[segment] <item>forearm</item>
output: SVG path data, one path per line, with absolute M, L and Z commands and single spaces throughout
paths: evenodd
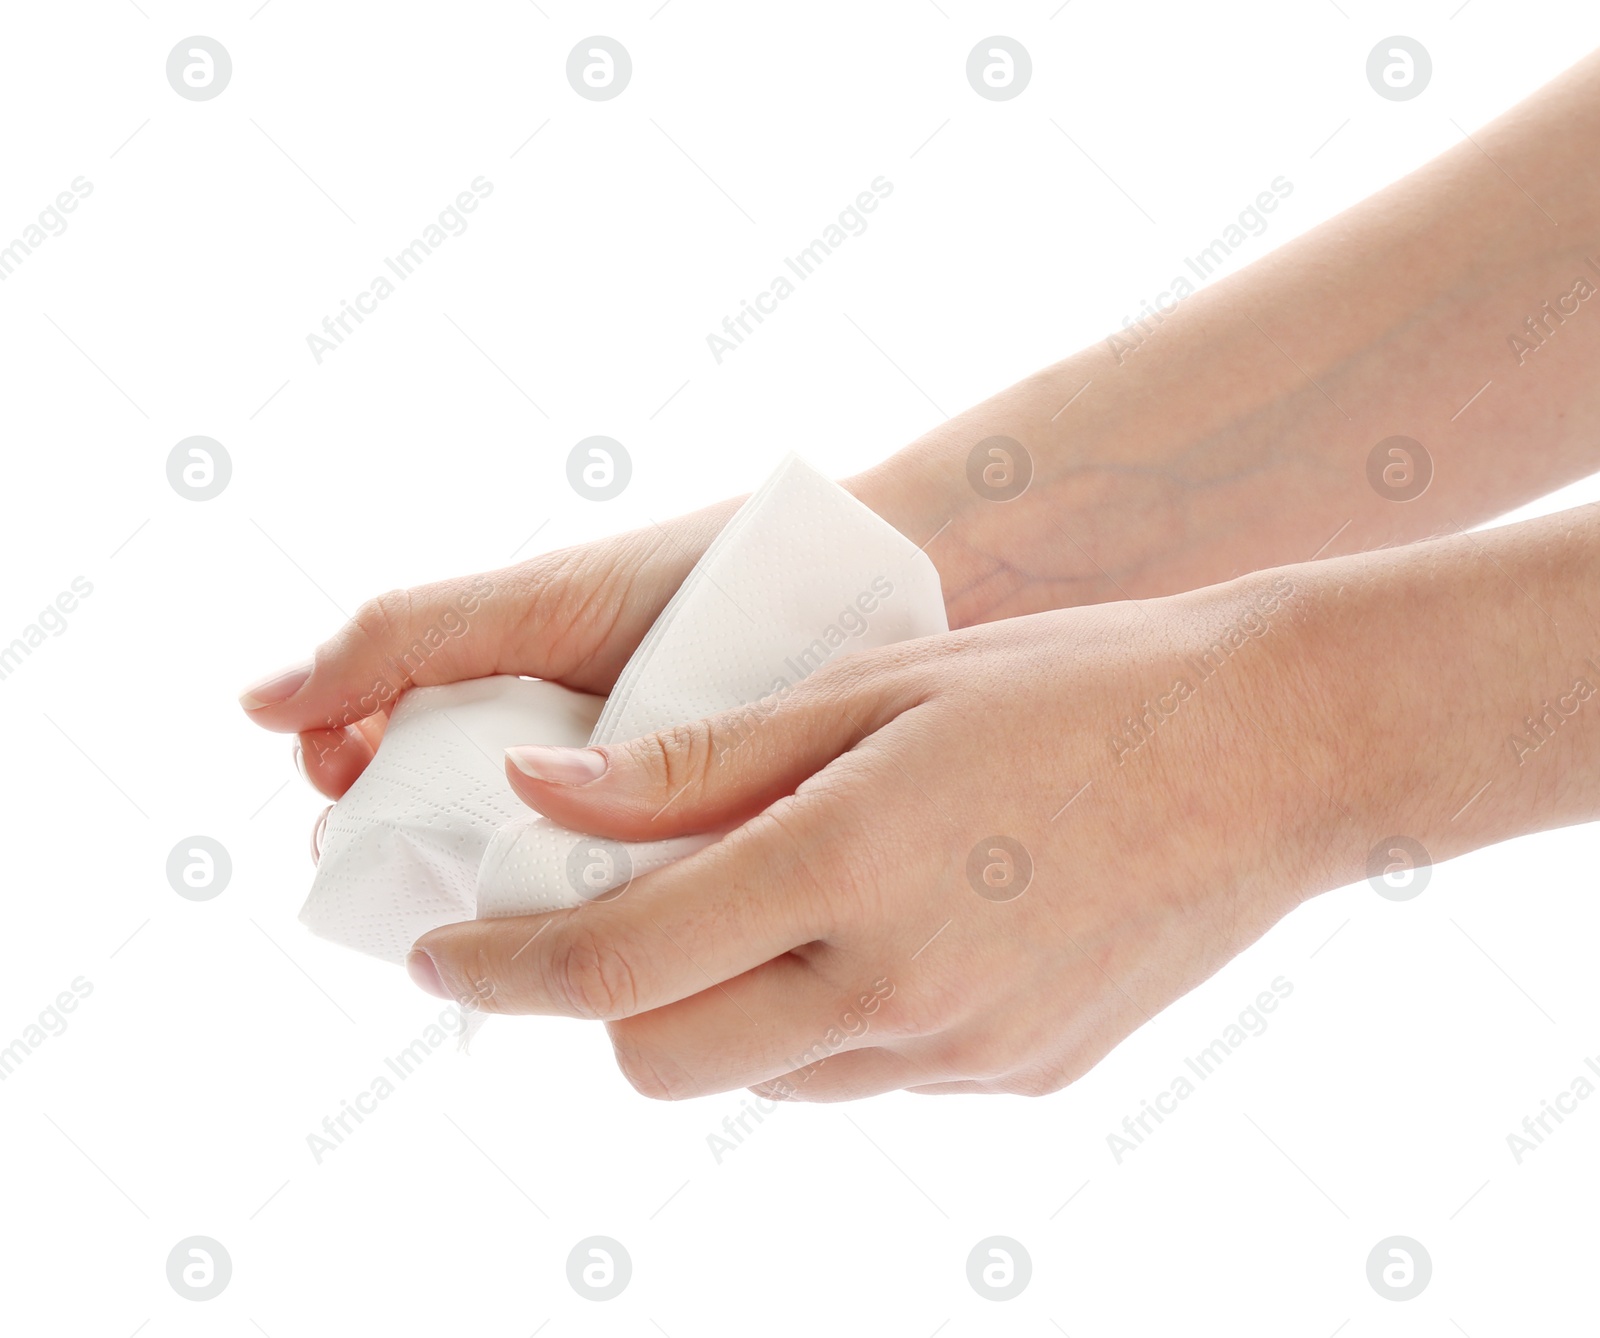
M 1600 385 L 1590 372 L 1600 352 L 1600 302 L 1573 295 L 1580 279 L 1599 287 L 1600 193 L 1591 153 L 1600 136 L 1600 56 L 1591 57 L 1483 130 L 1409 176 L 1246 269 L 1195 294 L 1110 348 L 1099 344 L 1029 378 L 941 426 L 850 486 L 920 542 L 946 525 L 928 551 L 942 571 L 953 623 L 964 624 L 1043 609 L 1190 589 L 1258 568 L 1401 542 L 1473 525 L 1600 467 Z M 972 446 L 996 434 L 1015 439 L 1032 459 L 1033 482 L 1019 499 L 995 503 L 976 494 L 966 480 Z M 1433 481 L 1419 498 L 1398 502 L 1368 481 L 1368 457 L 1380 440 L 1399 435 L 1419 441 L 1432 459 Z
M 1280 754 L 1267 760 L 1286 778 L 1275 815 L 1286 842 L 1303 855 L 1312 891 L 1367 877 L 1366 860 L 1386 837 L 1409 836 L 1436 861 L 1524 833 L 1600 818 L 1600 507 L 1589 506 L 1513 526 L 1285 569 L 1294 591 L 1275 626 L 1264 680 L 1255 681 L 1240 732 L 1245 744 Z

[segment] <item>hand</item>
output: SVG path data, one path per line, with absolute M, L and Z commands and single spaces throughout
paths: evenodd
M 405 689 L 496 674 L 524 674 L 557 680 L 577 689 L 604 694 L 672 594 L 738 503 L 730 501 L 661 525 L 546 555 L 502 570 L 391 592 L 370 601 L 309 660 L 247 689 L 240 701 L 253 721 L 272 731 L 297 733 L 306 779 L 331 799 L 342 797 L 372 758 L 395 700 Z
M 1201 595 L 1029 616 L 841 659 L 766 703 L 604 749 L 514 749 L 507 773 L 524 800 L 557 822 L 604 837 L 638 841 L 743 823 L 710 848 L 578 910 L 442 927 L 419 940 L 412 971 L 438 991 L 495 1011 L 605 1018 L 624 1072 L 641 1093 L 677 1098 L 756 1084 L 764 1094 L 835 1101 L 906 1086 L 917 1091 L 1050 1092 L 1083 1073 L 1134 1027 L 1207 976 L 1294 905 L 1305 872 L 1280 834 L 1307 788 L 1288 765 L 1269 765 L 1255 732 L 1265 713 L 1251 699 L 1270 690 L 1276 622 L 1289 619 L 1295 588 L 1284 574 L 1269 574 Z M 1164 699 L 1174 713 L 1143 742 L 1117 725 L 1187 674 L 1193 691 Z M 605 766 L 598 778 L 578 783 L 574 753 Z M 1208 653 L 1220 655 L 1213 677 L 1202 681 L 1192 666 Z

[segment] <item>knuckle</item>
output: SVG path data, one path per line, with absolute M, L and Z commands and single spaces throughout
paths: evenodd
M 964 1003 L 954 986 L 924 983 L 915 988 L 900 988 L 884 999 L 874 1025 L 887 1040 L 919 1039 L 946 1036 L 963 1015 Z M 964 1042 L 952 1037 L 932 1056 L 941 1063 L 951 1063 L 967 1068 Z
M 878 647 L 849 649 L 838 655 L 809 676 L 800 686 L 800 690 L 824 708 L 836 710 L 846 708 L 864 692 L 882 695 L 900 709 L 906 709 L 925 696 L 929 690 L 926 667 L 929 657 L 923 640 L 917 640 Z
M 805 803 L 797 794 L 779 798 L 748 820 L 743 829 L 745 839 L 758 846 L 772 845 L 776 857 L 793 860 L 809 872 L 811 865 L 810 857 L 814 852 L 815 843 L 807 829 Z
M 473 963 L 448 978 L 447 987 L 455 1003 L 465 1012 L 485 1011 L 492 1012 L 497 1011 L 496 1004 L 499 991 L 491 976 L 483 969 Z
M 681 1100 L 697 1094 L 686 1072 L 670 1060 L 637 1043 L 621 1029 L 613 1029 L 612 1039 L 616 1062 L 624 1078 L 639 1095 L 651 1100 L 668 1101 Z
M 718 764 L 730 755 L 763 736 L 767 726 L 777 714 L 785 709 L 787 699 L 776 695 L 768 695 L 722 712 L 708 723 L 711 736 L 710 747 Z
M 478 939 L 465 954 L 455 953 L 448 960 L 438 962 L 443 980 L 452 997 L 463 1010 L 497 1014 L 518 1012 L 515 992 L 502 991 L 501 985 L 508 973 L 489 948 L 487 941 Z
M 702 719 L 674 726 L 639 740 L 639 760 L 664 798 L 669 798 L 692 786 L 704 786 L 715 763 L 717 753 L 710 724 Z
M 865 799 L 871 789 L 847 768 L 836 764 L 805 778 L 792 794 L 775 799 L 761 815 L 761 824 L 774 846 L 800 864 L 825 893 L 843 923 L 864 924 L 896 919 L 904 913 L 909 851 L 904 832 Z
M 403 639 L 410 622 L 412 603 L 410 592 L 404 589 L 394 589 L 365 601 L 357 610 L 351 620 L 351 628 L 374 645 L 387 645 Z
M 549 959 L 549 987 L 554 999 L 575 1016 L 604 1020 L 629 1016 L 638 1011 L 639 983 L 628 949 L 591 929 L 575 925 Z
M 875 649 L 849 649 L 837 655 L 821 666 L 798 685 L 796 692 L 801 701 L 836 709 L 849 702 L 862 688 L 878 678 L 884 668 L 885 658 Z
M 753 857 L 752 870 L 764 885 L 776 881 L 791 891 L 790 908 L 809 924 L 833 936 L 868 931 L 896 912 L 892 907 L 891 887 L 898 886 L 888 875 L 892 860 L 885 850 L 884 833 L 863 822 L 849 803 L 831 803 L 830 787 L 813 776 L 793 794 L 780 797 L 750 819 L 730 839 Z
M 796 794 L 780 798 L 748 820 L 738 832 L 738 839 L 754 852 L 759 852 L 764 872 L 781 875 L 800 882 L 823 903 L 831 903 L 838 890 L 842 862 L 831 856 L 825 846 L 820 845 L 808 816 L 809 801 Z

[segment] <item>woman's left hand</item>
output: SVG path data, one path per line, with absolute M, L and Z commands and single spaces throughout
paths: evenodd
M 446 926 L 421 938 L 410 965 L 421 983 L 494 1012 L 559 1014 L 607 1020 L 622 1071 L 642 1094 L 673 1099 L 747 1086 L 791 1099 L 842 1100 L 889 1090 L 1050 1092 L 1080 1076 L 1131 1030 L 1205 978 L 1293 906 L 1306 877 L 1290 834 L 1308 825 L 1296 810 L 1307 782 L 1257 738 L 1294 598 L 1288 579 L 1269 573 L 1193 595 L 1039 614 L 837 659 L 778 698 L 610 748 L 513 750 L 506 770 L 525 801 L 567 827 L 618 840 L 643 840 L 742 824 L 709 848 L 579 909 Z

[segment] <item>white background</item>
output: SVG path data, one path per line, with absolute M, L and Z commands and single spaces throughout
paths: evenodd
M 1295 191 L 1229 267 L 1262 255 L 1441 151 L 1552 77 L 1600 41 L 1595 7 L 1520 0 L 996 3 L 638 4 L 198 4 L 89 0 L 5 8 L 0 77 L 6 128 L 0 235 L 14 237 L 80 174 L 94 192 L 0 287 L 6 474 L 0 643 L 81 575 L 94 593 L 0 688 L 10 817 L 0 1047 L 81 975 L 93 994 L 0 1085 L 0 1328 L 20 1333 L 133 1334 L 991 1333 L 1514 1334 L 1591 1324 L 1600 1100 L 1517 1166 L 1505 1137 L 1599 1053 L 1593 827 L 1522 840 L 1437 868 L 1424 896 L 1391 904 L 1365 884 L 1318 898 L 1069 1088 L 1048 1100 L 888 1097 L 848 1107 L 783 1107 L 719 1165 L 706 1144 L 742 1093 L 661 1106 L 627 1088 L 597 1027 L 542 1019 L 492 1021 L 467 1058 L 440 1052 L 319 1166 L 305 1140 L 438 1013 L 395 969 L 310 938 L 294 919 L 311 876 L 306 834 L 321 801 L 291 773 L 288 740 L 252 729 L 233 700 L 244 682 L 305 654 L 368 595 L 638 525 L 754 486 L 789 449 L 842 476 L 1029 371 L 1108 334 L 1278 175 Z M 719 367 L 704 338 L 880 174 L 894 193 L 817 275 Z M 469 223 L 320 366 L 305 339 L 480 174 L 495 188 Z M 1105 1139 L 1279 975 L 1294 993 L 1256 1036 L 1120 1166 Z M 623 441 L 636 467 L 629 490 L 603 505 L 575 498 L 563 470 L 572 443 L 599 432 Z M 1367 51 L 1394 32 L 1421 40 L 1435 63 L 1425 96 L 1393 104 L 1366 84 Z M 1034 82 L 1013 102 L 985 102 L 965 82 L 967 51 L 994 32 L 1029 48 Z M 634 79 L 613 102 L 583 101 L 564 79 L 567 51 L 596 32 L 628 47 Z M 172 1244 L 197 1233 L 221 1240 L 234 1262 L 229 1288 L 204 1304 L 178 1297 L 164 1275 Z M 198 32 L 232 53 L 233 82 L 215 101 L 186 102 L 165 81 L 167 52 Z M 975 1241 L 1007 1234 L 1032 1253 L 1033 1284 L 1006 1304 L 975 1295 L 964 1265 Z M 1365 1279 L 1368 1250 L 1394 1233 L 1424 1242 L 1435 1276 L 1415 1301 L 1383 1300 Z M 167 452 L 194 433 L 226 445 L 234 477 L 215 501 L 185 501 L 166 482 Z M 195 833 L 224 843 L 234 875 L 215 901 L 180 900 L 164 874 L 169 850 Z M 603 1305 L 567 1286 L 567 1251 L 593 1233 L 625 1243 L 634 1281 Z

